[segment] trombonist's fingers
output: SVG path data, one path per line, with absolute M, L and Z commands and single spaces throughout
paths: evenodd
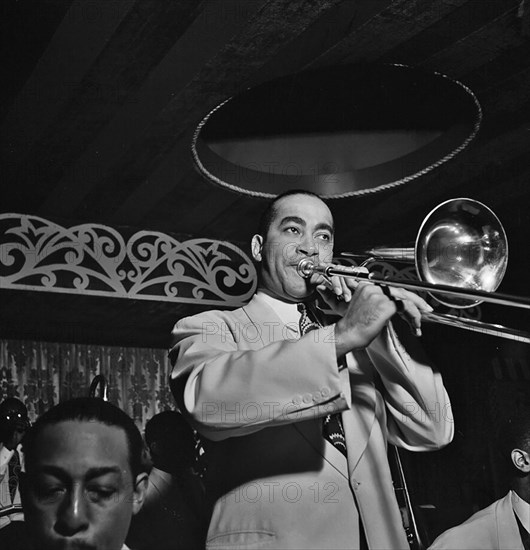
M 421 336 L 421 322 L 423 313 L 433 312 L 433 308 L 422 298 L 416 294 L 401 288 L 392 288 L 386 287 L 383 291 L 396 305 L 397 312 L 408 324 L 412 333 L 416 336 Z
M 394 288 L 386 287 L 388 293 L 395 299 L 398 299 L 412 302 L 420 312 L 431 313 L 433 309 L 426 301 L 417 294 L 413 292 L 400 288 L 392 287 Z
M 339 297 L 346 302 L 350 302 L 353 294 L 360 282 L 353 277 L 343 277 L 339 275 L 334 275 L 329 278 L 331 284 L 331 288 L 335 295 Z M 368 274 L 369 272 L 366 268 L 360 267 L 356 269 L 359 274 Z
M 368 283 L 359 283 L 358 287 L 342 318 L 336 323 L 335 330 L 337 355 L 339 356 L 354 349 L 364 349 L 381 331 L 391 318 L 397 311 L 397 303 L 382 291 L 380 286 Z
M 337 297 L 337 298 L 347 302 L 351 301 L 352 293 L 352 289 L 348 286 L 346 278 L 337 276 L 331 276 L 330 281 L 332 286 L 332 290 Z
M 422 335 L 421 328 L 421 319 L 422 315 L 420 311 L 412 301 L 407 300 L 395 299 L 398 316 L 405 320 L 409 327 L 413 335 L 418 337 Z
M 343 316 L 347 309 L 347 306 L 352 300 L 355 291 L 361 282 L 352 277 L 343 277 L 339 275 L 334 275 L 329 277 L 321 277 L 320 281 L 316 288 L 330 309 L 336 314 Z M 363 267 L 357 268 L 357 272 L 363 275 L 369 275 L 369 270 Z
M 337 315 L 343 315 L 347 308 L 347 304 L 343 298 L 342 294 L 336 294 L 336 288 L 333 284 L 330 279 L 325 279 L 322 283 L 316 286 L 316 289 L 322 297 L 325 302 L 330 309 Z

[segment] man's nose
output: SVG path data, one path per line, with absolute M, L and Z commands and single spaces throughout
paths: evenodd
M 318 254 L 318 250 L 315 242 L 313 238 L 308 236 L 302 239 L 299 244 L 298 249 L 300 253 L 308 256 L 312 256 Z
M 62 536 L 72 536 L 87 529 L 89 525 L 89 521 L 88 504 L 83 490 L 79 487 L 75 487 L 62 504 L 59 510 L 57 521 L 56 529 Z

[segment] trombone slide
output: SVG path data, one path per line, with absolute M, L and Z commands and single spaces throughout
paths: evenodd
M 435 285 L 421 281 L 409 282 L 389 278 L 379 279 L 372 273 L 367 273 L 365 268 L 350 267 L 333 264 L 327 265 L 317 265 L 308 259 L 304 259 L 299 262 L 297 269 L 299 274 L 304 278 L 308 278 L 317 273 L 329 279 L 333 275 L 350 278 L 375 284 L 406 289 L 406 290 L 436 292 L 473 300 L 479 300 L 500 305 L 517 307 L 530 310 L 530 299 L 504 294 L 494 293 L 478 290 L 471 290 L 445 285 Z M 472 319 L 463 318 L 448 314 L 424 313 L 421 318 L 428 322 L 443 324 L 466 330 L 499 337 L 524 343 L 530 343 L 530 333 L 496 324 L 492 324 Z

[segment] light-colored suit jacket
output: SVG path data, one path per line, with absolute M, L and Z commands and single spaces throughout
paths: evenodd
M 441 377 L 423 358 L 412 359 L 399 342 L 393 329 L 384 330 L 367 352 L 350 354 L 343 369 L 337 364 L 333 325 L 313 331 L 299 339 L 293 338 L 289 330 L 260 296 L 256 295 L 247 306 L 234 311 L 212 311 L 179 321 L 173 331 L 174 344 L 169 353 L 174 365 L 171 383 L 179 407 L 188 415 L 193 426 L 207 439 L 208 487 L 213 498 L 213 511 L 208 534 L 207 549 L 267 548 L 288 549 L 327 549 L 358 548 L 359 520 L 363 525 L 370 548 L 382 550 L 408 547 L 393 489 L 386 453 L 387 441 L 412 450 L 432 450 L 447 444 L 452 438 L 453 428 L 449 402 Z M 322 417 L 329 413 L 341 411 L 346 437 L 348 460 L 322 437 Z M 384 385 L 382 392 L 376 389 L 376 374 L 372 361 Z
M 18 486 L 13 500 L 11 498 L 9 486 L 9 461 L 11 458 L 13 453 L 9 451 L 0 442 L 0 509 L 4 509 L 13 506 L 13 505 L 21 507 L 21 501 L 20 494 Z M 24 514 L 21 512 L 15 512 L 11 514 L 0 518 L 0 529 L 4 527 L 13 521 L 24 521 Z M 22 447 L 20 444 L 17 449 L 18 450 L 21 462 L 21 470 L 23 470 L 24 464 L 24 456 L 22 452 Z
M 441 534 L 430 547 L 429 550 L 524 550 L 523 545 L 516 520 L 511 500 L 511 491 L 505 497 L 495 502 L 488 507 L 479 511 L 462 524 L 451 529 Z

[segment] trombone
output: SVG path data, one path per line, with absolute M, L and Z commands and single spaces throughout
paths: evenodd
M 357 267 L 344 266 L 336 264 L 317 265 L 308 259 L 301 260 L 297 267 L 298 274 L 307 279 L 317 272 L 326 278 L 336 275 L 385 286 L 417 291 L 426 291 L 437 301 L 446 306 L 456 308 L 468 308 L 484 302 L 530 310 L 530 299 L 494 292 L 501 282 L 507 268 L 508 246 L 505 231 L 497 216 L 484 204 L 468 198 L 459 198 L 445 201 L 433 209 L 423 221 L 417 235 L 414 247 L 396 248 L 374 248 L 366 252 L 367 258 Z M 422 320 L 443 324 L 530 344 L 530 333 L 496 324 L 460 317 L 451 314 L 423 313 Z M 372 273 L 366 273 L 365 267 L 378 260 L 414 262 L 419 281 L 409 282 L 388 277 L 378 278 Z M 355 257 L 360 255 L 345 253 L 342 255 Z

